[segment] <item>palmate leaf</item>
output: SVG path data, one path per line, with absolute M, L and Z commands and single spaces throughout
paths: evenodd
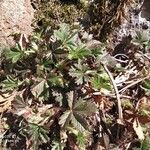
M 96 64 L 100 64 L 98 65 L 104 64 L 108 66 L 113 68 L 116 67 L 117 63 L 118 64 L 115 58 L 109 54 L 105 51 L 104 50 L 103 54 L 98 55 L 96 58 Z
M 79 46 L 70 46 L 69 49 L 69 53 L 68 58 L 71 59 L 82 59 L 83 58 L 91 55 L 91 51 L 89 49 L 88 50 L 84 44 L 80 44 Z
M 46 143 L 49 139 L 48 134 L 47 136 L 48 133 L 49 132 L 42 127 L 40 127 L 39 130 L 39 136 L 42 141 L 42 142 Z
M 4 95 L 7 97 L 4 97 L 0 95 L 0 113 L 2 113 L 9 109 L 10 111 L 10 107 L 16 96 L 17 92 L 13 92 L 10 96 L 8 93 Z
M 61 76 L 52 76 L 48 79 L 48 83 L 53 86 L 57 86 L 62 87 L 64 86 L 63 81 Z
M 149 40 L 149 33 L 148 32 L 138 31 L 137 30 L 135 39 L 133 39 L 133 43 L 138 44 L 138 45 L 141 44 L 148 44 Z
M 14 113 L 18 115 L 19 116 L 20 116 L 30 111 L 29 109 L 30 109 L 28 106 L 28 104 L 26 100 L 24 99 L 23 98 L 21 95 L 16 95 L 15 99 L 14 100 L 13 102 L 12 100 L 12 108 L 14 109 Z
M 150 47 L 150 40 L 146 43 L 145 47 L 146 45 L 146 49 L 149 49 Z
M 76 69 L 72 67 L 69 72 L 69 76 L 70 74 L 71 76 L 76 78 L 76 81 L 75 81 L 79 86 L 79 84 L 83 84 L 84 80 L 84 76 L 85 78 L 84 73 L 82 70 L 76 70 Z
M 86 139 L 87 139 L 85 134 L 82 132 L 78 132 L 77 137 L 77 142 L 81 150 L 85 150 L 86 148 Z
M 0 85 L 1 87 L 2 85 L 2 90 L 8 91 L 6 90 L 11 90 L 15 89 L 23 83 L 23 81 L 21 81 L 17 79 L 16 79 L 12 76 L 7 76 L 7 79 L 3 81 L 2 82 Z
M 150 117 L 150 111 L 148 110 L 142 109 L 144 110 L 141 110 L 140 114 L 141 112 L 141 115 Z
M 56 40 L 59 40 L 63 42 L 65 41 L 68 36 L 68 33 L 70 29 L 68 25 L 64 24 L 62 24 L 60 29 L 58 30 L 54 30 L 54 37 L 58 39 Z
M 74 112 L 71 118 L 71 122 L 75 128 L 81 132 L 85 132 L 83 131 L 88 130 L 88 125 L 86 119 L 80 115 Z
M 88 141 L 89 135 L 90 137 L 90 132 L 86 131 L 85 132 L 81 132 L 75 128 L 71 126 L 67 128 L 69 132 L 73 133 L 76 137 L 77 143 L 79 150 L 85 150 L 86 148 L 86 144 Z
M 64 143 L 62 143 L 58 141 L 53 141 L 51 150 L 63 150 L 65 146 Z
M 48 134 L 48 131 L 43 128 L 42 126 L 38 126 L 38 125 L 33 123 L 29 123 L 29 132 L 28 132 L 30 135 L 31 139 L 33 143 L 33 149 L 35 149 L 36 150 L 38 146 L 38 144 L 43 143 L 44 143 L 48 142 L 49 138 L 47 134 Z
M 60 118 L 59 124 L 63 127 L 66 127 L 69 123 L 73 115 L 71 110 L 67 110 L 69 111 L 65 111 L 64 113 Z
M 111 86 L 109 79 L 107 79 L 107 75 L 106 77 L 104 73 L 100 75 L 97 74 L 93 77 L 91 81 L 92 85 L 94 88 L 99 90 L 102 89 L 111 90 L 112 87 Z
M 76 42 L 78 35 L 77 36 L 78 31 L 73 31 L 73 33 L 69 33 L 71 34 L 67 37 L 66 42 L 67 43 L 65 43 L 67 47 L 71 46 L 75 46 L 76 44 Z
M 67 127 L 70 123 L 71 122 L 74 127 L 78 130 L 82 132 L 86 130 L 88 130 L 88 126 L 87 122 L 85 118 L 86 116 L 93 115 L 95 112 L 96 114 L 97 108 L 94 102 L 90 101 L 85 101 L 81 99 L 79 99 L 75 104 L 73 98 L 74 100 L 73 92 L 70 92 L 68 95 L 68 101 L 70 109 L 64 112 L 64 113 L 60 118 L 59 124 L 63 127 Z
M 64 23 L 62 24 L 61 25 L 59 30 L 54 30 L 54 36 L 56 39 L 61 41 L 63 45 L 67 46 L 68 47 L 72 45 L 75 45 L 75 42 L 77 38 L 77 31 L 74 31 L 72 34 L 69 26 L 70 25 L 68 25 Z
M 93 56 L 97 56 L 96 57 L 103 54 L 104 49 L 102 48 L 96 48 L 91 50 Z
M 46 81 L 47 80 L 41 80 L 38 84 L 34 86 L 35 87 L 31 89 L 33 90 L 31 90 L 33 95 L 38 98 L 39 96 L 40 98 L 41 94 L 45 91 L 43 90 L 47 90 L 45 89 L 49 87 Z
M 81 64 L 80 62 L 76 65 L 74 66 L 76 67 L 72 67 L 69 71 L 69 75 L 71 75 L 71 76 L 76 78 L 76 82 L 79 86 L 79 84 L 84 84 L 82 83 L 86 82 L 90 80 L 90 76 L 88 75 L 92 75 L 96 73 L 96 71 L 95 70 L 91 70 L 90 68 L 83 64 Z
M 13 61 L 11 62 L 14 63 L 15 63 L 23 57 L 23 51 L 22 51 L 20 46 L 18 43 L 15 48 L 7 49 L 5 52 L 6 59 Z
M 87 116 L 92 115 L 93 115 L 93 112 L 94 114 L 97 110 L 97 108 L 94 102 L 90 101 L 86 101 L 81 99 L 80 100 L 79 99 L 73 108 L 74 111 L 72 111 L 78 114 Z
M 74 126 L 75 127 L 81 132 L 86 131 L 84 130 L 89 130 L 87 122 L 85 118 L 85 116 L 93 115 L 95 112 L 96 114 L 97 108 L 94 102 L 89 101 L 85 101 L 81 99 L 76 102 L 78 103 L 75 103 L 72 110 L 73 114 L 71 118 L 71 122 Z
M 16 47 L 8 49 L 5 50 L 5 53 L 4 53 L 7 60 L 11 60 L 12 63 L 16 63 L 20 60 L 21 60 L 25 57 L 30 55 L 31 54 L 35 53 L 35 50 L 30 48 L 28 49 L 23 48 L 19 45 L 21 44 L 16 44 Z
M 71 92 L 70 92 L 67 94 L 68 98 L 69 99 L 67 99 L 70 110 L 65 111 L 61 117 L 60 118 L 59 124 L 64 127 L 68 125 L 71 119 L 73 114 L 72 109 L 74 104 L 73 95 L 74 94 L 72 90 Z

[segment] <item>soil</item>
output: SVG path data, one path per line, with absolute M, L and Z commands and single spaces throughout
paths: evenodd
M 15 44 L 12 34 L 14 34 L 18 33 L 30 35 L 32 31 L 32 29 L 31 25 L 34 15 L 34 11 L 30 3 L 30 0 L 1 0 L 0 3 L 0 48 L 2 49 L 8 47 L 14 46 Z

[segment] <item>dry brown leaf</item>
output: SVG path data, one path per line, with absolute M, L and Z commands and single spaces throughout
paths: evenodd
M 138 119 L 136 117 L 133 122 L 133 128 L 137 135 L 140 140 L 144 140 L 145 137 L 144 136 L 143 130 L 140 124 Z
M 9 95 L 8 94 L 3 96 L 0 95 L 0 113 L 2 113 L 7 110 L 8 110 L 11 105 L 11 103 L 14 99 L 14 98 L 16 95 L 15 91 L 13 94 Z
M 36 86 L 32 88 L 32 93 L 35 97 L 39 97 L 42 92 L 43 92 L 45 84 L 47 83 L 45 82 L 47 81 L 43 80 L 39 82 Z
M 140 99 L 139 107 L 143 109 L 150 110 L 150 103 L 149 99 L 145 96 Z

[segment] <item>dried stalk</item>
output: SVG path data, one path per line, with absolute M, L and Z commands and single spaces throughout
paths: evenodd
M 122 92 L 123 92 L 129 88 L 143 81 L 144 81 L 144 80 L 149 78 L 149 76 L 148 76 L 141 78 L 136 81 L 135 81 L 121 89 L 120 91 L 119 89 L 119 93 Z
M 123 115 L 122 110 L 121 101 L 118 89 L 114 79 L 111 73 L 108 69 L 106 65 L 104 64 L 102 64 L 104 69 L 107 73 L 112 83 L 115 93 L 117 99 L 118 109 L 119 119 L 122 120 L 123 120 Z

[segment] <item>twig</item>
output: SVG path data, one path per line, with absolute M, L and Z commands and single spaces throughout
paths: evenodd
M 150 60 L 150 57 L 143 53 L 144 52 L 139 51 L 138 53 L 142 55 L 149 60 Z
M 102 92 L 104 93 L 100 92 L 93 92 L 95 93 L 91 93 L 95 95 L 100 95 L 104 94 L 104 96 L 114 98 L 116 97 L 115 94 L 108 93 Z M 120 96 L 119 94 L 120 98 L 133 99 L 131 96 L 124 95 L 120 94 Z
M 117 54 L 113 57 L 116 58 L 118 56 L 123 56 L 127 58 L 127 59 L 130 58 L 126 55 L 124 54 Z
M 119 89 L 119 93 L 122 92 L 123 92 L 129 88 L 143 81 L 148 78 L 150 77 L 148 76 L 146 77 L 142 77 L 144 78 L 139 79 L 136 81 L 135 81 L 121 89 L 120 91 Z
M 102 64 L 111 81 L 114 89 L 117 100 L 118 108 L 119 119 L 122 120 L 123 118 L 122 110 L 121 101 L 118 89 L 114 79 L 111 73 L 108 69 L 106 65 L 104 64 Z
M 118 59 L 115 58 L 116 61 L 122 63 L 127 63 L 128 61 L 129 60 L 124 60 L 126 61 Z
M 119 94 L 120 98 L 129 99 L 134 99 L 130 96 L 124 95 L 120 95 Z M 114 98 L 115 96 L 115 94 L 106 94 L 105 96 L 111 97 Z
M 126 147 L 125 150 L 128 150 L 131 144 L 131 142 L 129 142 Z

